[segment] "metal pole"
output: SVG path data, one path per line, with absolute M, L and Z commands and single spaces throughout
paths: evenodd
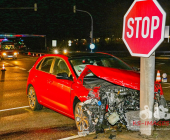
M 93 20 L 92 16 L 89 12 L 82 10 L 75 9 L 77 10 L 75 11 L 83 12 L 87 13 L 91 18 L 91 44 L 93 44 Z
M 153 123 L 153 115 L 154 107 L 153 109 L 154 101 L 154 86 L 155 68 L 155 52 L 148 58 L 142 58 L 141 56 L 140 73 L 140 129 L 141 135 L 148 135 L 148 136 L 153 134 L 153 128 L 154 130 Z
M 1 6 L 0 10 L 9 9 L 15 10 L 18 9 L 34 9 L 34 11 L 37 11 L 37 3 L 34 3 L 34 7 L 4 7 L 6 8 L 2 7 Z
M 47 49 L 46 44 L 46 35 L 45 38 L 45 51 Z

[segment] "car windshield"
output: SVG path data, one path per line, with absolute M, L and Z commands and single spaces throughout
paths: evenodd
M 70 59 L 70 61 L 75 72 L 76 72 L 77 76 L 80 76 L 81 73 L 84 69 L 86 65 L 92 65 L 101 66 L 115 68 L 127 70 L 132 70 L 132 68 L 122 61 L 114 57 L 89 57 L 87 58 L 80 58 Z M 93 73 L 91 73 L 86 76 L 93 76 Z

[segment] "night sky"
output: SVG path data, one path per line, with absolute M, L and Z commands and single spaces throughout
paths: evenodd
M 50 37 L 65 38 L 89 38 L 89 33 L 91 29 L 91 19 L 89 15 L 81 12 L 73 13 L 73 5 L 76 5 L 77 9 L 88 11 L 93 16 L 94 28 L 94 37 L 99 37 L 103 36 L 105 37 L 109 36 L 114 35 L 121 38 L 122 33 L 123 21 L 123 17 L 126 12 L 134 0 L 27 0 L 29 1 L 21 0 L 0 0 L 0 8 L 25 7 L 33 7 L 34 3 L 37 3 L 38 9 L 36 12 L 32 9 L 18 9 L 14 10 L 8 9 L 0 9 L 1 16 L 0 17 L 0 32 L 3 33 L 29 34 L 37 34 L 46 35 Z M 170 2 L 167 0 L 157 0 L 161 5 L 167 14 L 166 25 L 170 25 L 170 21 L 169 16 L 170 12 Z

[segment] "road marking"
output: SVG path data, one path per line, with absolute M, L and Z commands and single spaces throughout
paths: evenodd
M 155 65 L 162 65 L 166 63 L 164 63 L 158 63 Z
M 170 86 L 166 87 L 161 87 L 164 88 L 170 88 Z
M 23 68 L 17 67 L 22 70 L 26 70 L 27 69 Z
M 21 67 L 16 66 L 14 67 L 22 70 L 27 70 L 25 68 L 21 68 Z
M 13 110 L 24 108 L 28 108 L 30 106 L 23 106 L 21 107 L 12 108 L 1 110 L 0 111 L 0 112 Z
M 22 70 L 27 70 L 25 68 L 21 68 L 21 67 L 16 66 L 14 67 L 18 68 Z M 15 65 L 5 62 L 3 63 L 13 66 Z
M 13 66 L 15 65 L 5 62 L 3 63 Z
M 85 137 L 87 135 L 73 135 L 75 136 L 65 137 L 67 138 L 57 139 L 60 140 L 70 140 L 81 137 Z M 91 132 L 93 133 L 89 133 L 88 135 L 95 134 L 95 132 Z
M 69 140 L 81 137 L 83 137 L 83 135 L 78 136 L 80 135 L 77 135 L 69 137 L 60 139 L 57 140 Z

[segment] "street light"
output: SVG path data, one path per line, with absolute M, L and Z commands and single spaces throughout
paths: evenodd
M 90 32 L 91 44 L 93 44 L 93 20 L 92 16 L 89 12 L 82 10 L 76 9 L 76 5 L 74 5 L 73 8 L 73 12 L 76 13 L 76 11 L 83 12 L 87 13 L 91 18 L 91 31 Z

